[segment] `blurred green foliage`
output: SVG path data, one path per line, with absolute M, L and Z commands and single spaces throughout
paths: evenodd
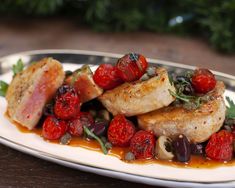
M 160 32 L 175 33 L 183 35 L 197 35 L 201 36 L 211 44 L 214 48 L 223 52 L 231 53 L 235 52 L 235 0 L 181 0 L 177 1 L 173 0 L 134 0 L 130 1 L 120 0 L 1 0 L 0 9 L 1 15 L 41 16 L 64 15 L 81 23 L 89 26 L 98 31 L 128 31 L 145 30 L 155 32 Z

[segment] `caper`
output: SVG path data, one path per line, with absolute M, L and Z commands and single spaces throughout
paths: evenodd
M 154 67 L 148 67 L 146 71 L 147 75 L 150 77 L 152 77 L 156 75 L 156 68 Z
M 202 155 L 204 152 L 204 148 L 203 144 L 196 144 L 192 143 L 191 145 L 190 143 L 191 154 L 198 155 Z
M 68 133 L 67 133 L 60 138 L 60 143 L 64 145 L 65 145 L 69 144 L 72 138 L 72 136 Z
M 140 79 L 141 81 L 145 81 L 149 79 L 150 77 L 146 74 L 144 74 Z
M 112 144 L 110 142 L 106 142 L 105 145 L 105 146 L 107 149 L 111 149 L 112 148 Z
M 101 136 L 101 138 L 100 138 L 104 144 L 105 143 L 107 142 L 107 138 L 105 136 Z
M 65 76 L 67 77 L 72 75 L 74 73 L 72 71 L 68 70 L 65 71 Z
M 190 82 L 189 78 L 188 78 L 184 76 L 176 76 L 176 80 L 181 83 L 190 83 Z
M 125 155 L 125 160 L 130 161 L 135 159 L 135 155 L 131 152 L 127 152 Z
M 176 159 L 181 162 L 186 162 L 190 160 L 191 151 L 190 148 L 190 144 L 186 136 L 182 134 L 180 134 L 173 142 L 173 146 L 175 153 Z
M 186 95 L 190 95 L 194 93 L 194 90 L 191 84 L 190 83 L 184 86 L 183 94 L 184 93 Z
M 191 84 L 191 82 L 189 78 L 184 76 L 176 76 L 176 79 L 178 83 L 179 87 L 183 87 L 182 90 L 183 88 L 182 92 L 186 95 L 190 95 L 194 93 L 194 90 Z

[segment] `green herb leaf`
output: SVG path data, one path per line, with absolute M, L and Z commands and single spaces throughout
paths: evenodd
M 6 97 L 5 96 L 9 85 L 5 82 L 4 81 L 0 81 L 0 96 Z
M 199 108 L 202 102 L 201 97 L 188 95 L 184 95 L 183 93 L 176 93 L 170 90 L 169 91 L 169 92 L 171 95 L 184 102 L 183 107 L 184 107 L 189 110 L 191 109 L 192 110 Z
M 168 78 L 171 85 L 173 86 L 174 84 L 173 76 L 169 74 L 168 73 Z
M 170 90 L 169 89 L 169 93 L 176 98 L 185 102 L 190 102 L 190 96 L 182 95 L 184 94 L 179 94 Z
M 192 72 L 194 71 L 188 71 L 185 73 L 185 77 L 186 77 L 191 80 L 192 77 L 194 73 Z
M 83 126 L 84 131 L 87 135 L 92 137 L 93 138 L 98 141 L 104 154 L 106 155 L 108 152 L 105 146 L 105 145 L 99 137 L 95 135 L 92 131 L 88 130 L 90 129 L 86 127 L 88 126 Z
M 225 107 L 227 108 L 226 117 L 230 119 L 235 119 L 235 104 L 232 99 L 230 99 L 227 95 L 226 99 L 229 105 L 230 106 Z
M 17 74 L 21 72 L 21 70 L 22 72 L 24 68 L 24 64 L 22 60 L 20 58 L 15 65 L 14 64 L 12 68 L 13 72 L 13 77 L 17 76 L 15 75 Z

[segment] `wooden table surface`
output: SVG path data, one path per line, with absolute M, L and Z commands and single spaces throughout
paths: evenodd
M 80 27 L 76 23 L 60 19 L 35 20 L 17 21 L 9 20 L 0 20 L 0 56 L 27 50 L 46 49 L 69 49 L 92 50 L 117 53 L 138 52 L 143 54 L 147 57 L 156 58 L 179 62 L 184 64 L 195 65 L 199 67 L 206 67 L 215 70 L 235 75 L 235 55 L 228 56 L 219 54 L 212 50 L 203 40 L 192 38 L 187 38 L 143 32 L 125 33 L 96 33 Z M 0 144 L 0 187 L 78 187 L 82 188 L 91 187 L 101 188 L 108 187 L 118 188 L 135 186 L 136 188 L 141 187 L 152 187 L 146 185 L 133 183 L 101 176 L 68 168 L 27 155 L 4 146 Z

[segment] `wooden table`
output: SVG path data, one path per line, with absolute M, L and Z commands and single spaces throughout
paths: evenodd
M 168 60 L 201 67 L 205 67 L 216 70 L 235 75 L 235 56 L 227 56 L 216 53 L 210 48 L 202 40 L 189 38 L 181 38 L 173 36 L 159 35 L 152 33 L 143 32 L 127 33 L 122 34 L 118 33 L 96 33 L 86 29 L 82 28 L 73 22 L 59 19 L 49 19 L 45 20 L 31 20 L 25 21 L 5 20 L 1 20 L 0 31 L 0 56 L 22 51 L 40 49 L 70 49 L 93 50 L 117 53 L 138 52 L 143 54 L 148 57 Z M 132 183 L 120 180 L 105 177 L 64 167 L 30 156 L 0 145 L 0 187 L 79 187 L 83 188 L 90 187 L 111 187 L 115 188 L 126 187 L 152 187 L 145 185 Z

